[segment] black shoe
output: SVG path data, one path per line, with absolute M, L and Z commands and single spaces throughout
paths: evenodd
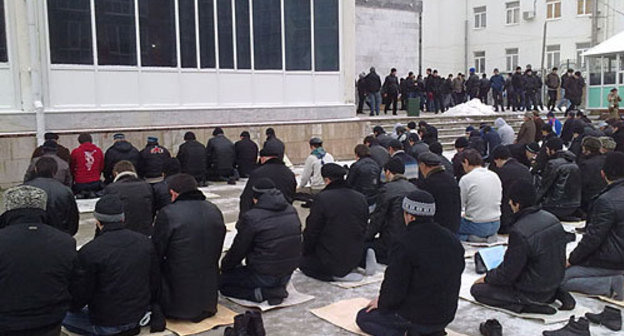
M 231 327 L 226 327 L 224 331 L 224 336 L 236 336 L 234 332 L 234 329 Z
M 481 333 L 481 335 L 486 336 L 502 336 L 502 327 L 500 323 L 495 319 L 490 319 L 483 323 L 481 323 L 479 329 Z
M 575 316 L 571 316 L 568 323 L 563 328 L 555 330 L 549 331 L 543 331 L 543 336 L 591 336 L 589 328 L 589 321 L 582 317 L 575 321 Z
M 276 287 L 272 288 L 263 288 L 261 289 L 262 297 L 268 301 L 269 305 L 277 305 L 282 303 L 284 299 L 288 297 L 288 293 L 284 287 Z
M 247 311 L 245 314 L 249 316 L 249 318 L 248 331 L 250 336 L 266 336 L 266 332 L 264 328 L 263 321 L 262 317 L 260 312 L 254 311 Z
M 568 292 L 560 288 L 560 289 L 557 290 L 556 296 L 556 300 L 562 302 L 562 306 L 558 309 L 560 310 L 565 311 L 573 310 L 576 306 L 576 302 L 573 296 Z
M 557 313 L 556 309 L 548 305 L 533 304 L 529 304 L 525 306 L 524 306 L 521 313 L 536 314 L 553 315 Z
M 234 325 L 232 335 L 235 336 L 250 336 L 249 332 L 250 316 L 246 314 L 240 314 L 234 317 Z
M 613 307 L 606 306 L 602 313 L 596 314 L 590 313 L 586 313 L 585 316 L 589 321 L 593 323 L 602 325 L 609 329 L 613 331 L 620 331 L 622 328 L 622 321 L 621 310 Z

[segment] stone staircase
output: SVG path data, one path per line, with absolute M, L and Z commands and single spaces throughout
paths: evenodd
M 411 121 L 418 122 L 422 120 L 432 125 L 438 129 L 439 140 L 442 144 L 445 151 L 454 151 L 454 142 L 459 137 L 465 135 L 465 130 L 470 124 L 477 129 L 481 123 L 485 123 L 493 126 L 494 122 L 497 118 L 502 117 L 513 129 L 517 134 L 523 122 L 523 112 L 507 112 L 489 116 L 444 116 L 444 114 L 438 114 L 424 113 L 419 117 L 409 117 L 405 116 L 385 117 L 382 119 L 370 118 L 371 132 L 373 127 L 377 125 L 381 126 L 389 133 L 393 132 L 395 123 L 400 123 L 404 125 Z M 563 123 L 565 120 L 563 112 L 555 112 L 555 116 Z M 588 115 L 595 125 L 599 119 L 600 115 Z M 546 112 L 542 112 L 542 118 L 546 121 Z

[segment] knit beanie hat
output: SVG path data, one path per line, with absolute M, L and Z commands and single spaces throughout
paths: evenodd
M 47 195 L 45 191 L 39 188 L 25 185 L 20 186 L 8 189 L 4 194 L 4 206 L 6 211 L 29 208 L 30 209 L 37 209 L 46 210 L 47 199 Z
M 339 165 L 334 163 L 329 163 L 324 165 L 321 169 L 321 174 L 323 178 L 328 178 L 332 180 L 338 179 L 342 179 L 346 173 L 345 169 Z
M 274 183 L 271 179 L 267 178 L 260 178 L 252 187 L 253 194 L 253 198 L 257 199 L 263 194 L 276 189 L 276 187 Z
M 393 174 L 404 174 L 405 172 L 405 166 L 403 160 L 398 157 L 395 157 L 388 161 L 384 167 L 384 170 L 390 171 Z
M 540 151 L 540 147 L 538 143 L 534 142 L 533 143 L 527 144 L 525 147 L 525 149 L 531 153 L 535 154 L 539 152 Z
M 412 215 L 419 217 L 432 217 L 435 215 L 436 207 L 434 198 L 431 194 L 423 190 L 417 189 L 406 196 L 403 200 L 402 207 L 404 211 Z
M 103 196 L 96 204 L 95 209 L 93 215 L 99 222 L 104 223 L 114 223 L 123 222 L 125 219 L 122 200 L 116 195 L 109 194 Z

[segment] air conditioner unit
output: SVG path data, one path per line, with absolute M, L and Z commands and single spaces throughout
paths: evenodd
M 523 19 L 526 21 L 530 21 L 536 18 L 536 12 L 534 11 L 524 11 L 523 14 Z

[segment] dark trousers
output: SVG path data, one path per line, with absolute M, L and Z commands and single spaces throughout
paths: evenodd
M 61 324 L 60 322 L 54 325 L 35 328 L 26 330 L 12 331 L 0 331 L 0 336 L 22 336 L 26 335 L 31 336 L 59 336 L 61 332 Z
M 459 93 L 455 92 L 451 95 L 453 96 L 454 104 L 457 105 L 464 103 L 465 97 L 464 93 Z
M 489 89 L 488 90 L 482 89 L 484 90 L 480 90 L 479 99 L 480 99 L 482 103 L 487 105 L 488 101 L 488 97 Z
M 549 212 L 554 215 L 560 220 L 564 220 L 571 216 L 575 213 L 578 208 L 576 207 L 565 207 L 567 208 L 552 207 L 544 206 L 543 209 Z
M 262 302 L 270 298 L 263 298 L 261 288 L 285 288 L 290 280 L 291 275 L 280 277 L 259 274 L 251 270 L 245 266 L 241 266 L 231 270 L 223 271 L 220 278 L 220 290 L 223 295 L 231 297 L 256 302 Z
M 387 113 L 387 112 L 391 104 L 393 105 L 393 114 L 396 115 L 397 113 L 397 106 L 398 98 L 397 94 L 387 94 L 385 107 L 384 108 L 384 113 L 388 114 Z
M 316 256 L 313 255 L 303 256 L 299 269 L 307 276 L 321 281 L 329 282 L 334 280 L 334 275 L 339 277 L 344 276 L 347 274 L 335 275 L 331 274 L 331 273 L 327 268 Z
M 73 190 L 75 194 L 85 193 L 92 192 L 98 192 L 102 190 L 102 184 L 99 180 L 94 182 L 86 183 L 75 183 L 73 186 Z
M 434 100 L 435 112 L 437 113 L 441 111 L 444 111 L 444 108 L 443 95 L 439 93 L 435 93 L 437 94 L 434 94 Z
M 517 291 L 510 287 L 496 286 L 484 283 L 482 284 L 476 284 L 471 287 L 471 293 L 477 302 L 490 306 L 502 308 L 517 313 L 522 313 L 527 306 L 532 305 L 548 304 L 554 302 L 555 294 L 549 295 L 544 295 L 548 297 L 534 298 L 527 298 L 524 294 Z
M 536 109 L 537 111 L 537 106 L 536 93 L 532 91 L 527 91 L 525 94 L 525 102 L 526 110 L 529 111 L 529 110 Z
M 525 104 L 525 95 L 523 91 L 515 90 L 513 96 L 513 100 L 515 109 L 520 110 L 524 110 Z
M 503 102 L 503 96 L 502 91 L 494 90 L 492 90 L 493 97 L 494 101 L 494 106 L 496 111 L 498 111 L 498 107 L 500 106 L 502 112 L 503 111 L 505 110 Z
M 207 180 L 212 181 L 227 181 L 230 177 L 238 178 L 238 173 L 232 168 L 225 169 L 209 168 L 207 171 Z
M 555 109 L 557 102 L 557 91 L 555 90 L 550 90 L 549 88 L 548 93 L 549 98 L 548 107 L 549 111 L 553 111 Z
M 363 113 L 363 108 L 364 104 L 367 99 L 366 100 L 366 95 L 362 93 L 361 92 L 358 96 L 358 102 L 357 113 Z
M 392 312 L 388 312 L 376 309 L 366 313 L 366 308 L 358 312 L 356 319 L 357 324 L 361 330 L 373 336 L 403 336 L 407 334 L 411 336 L 440 335 L 445 335 L 444 330 L 446 326 L 431 326 L 417 325 L 410 322 L 398 314 Z

